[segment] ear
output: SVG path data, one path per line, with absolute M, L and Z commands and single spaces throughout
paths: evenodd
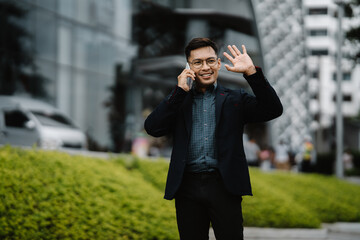
M 221 60 L 222 59 L 218 58 L 218 69 L 222 68 L 221 67 Z

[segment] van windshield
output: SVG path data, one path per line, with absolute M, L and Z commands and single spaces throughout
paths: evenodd
M 64 116 L 57 113 L 49 113 L 32 111 L 32 112 L 36 117 L 42 125 L 46 126 L 57 127 L 76 128 L 70 120 L 69 120 Z

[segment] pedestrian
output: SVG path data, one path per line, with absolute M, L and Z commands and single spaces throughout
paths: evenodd
M 345 149 L 343 154 L 343 158 L 344 170 L 349 170 L 353 169 L 354 165 L 353 164 L 353 156 L 350 149 Z
M 216 238 L 225 240 L 243 239 L 243 223 L 241 203 L 243 195 L 252 195 L 249 174 L 242 141 L 244 125 L 250 122 L 261 122 L 271 120 L 281 115 L 283 110 L 282 105 L 276 93 L 264 76 L 260 68 L 255 67 L 243 44 L 242 52 L 234 45 L 228 47 L 230 54 L 224 53 L 225 57 L 231 62 L 232 66 L 225 64 L 226 70 L 244 75 L 256 96 L 248 94 L 243 89 L 231 90 L 221 86 L 217 80 L 221 64 L 216 44 L 208 38 L 193 38 L 185 48 L 185 53 L 190 69 L 184 69 L 178 77 L 176 86 L 172 91 L 155 109 L 145 121 L 145 129 L 151 135 L 157 137 L 171 134 L 173 138 L 173 148 L 169 168 L 164 198 L 170 200 L 175 198 L 176 216 L 180 239 L 185 240 L 194 239 L 198 240 L 207 239 L 211 222 Z M 193 83 L 192 87 L 186 82 L 189 77 Z
M 260 169 L 264 171 L 269 171 L 273 169 L 274 168 L 275 156 L 275 152 L 272 146 L 266 146 L 261 150 L 260 155 Z
M 309 136 L 307 136 L 304 138 L 304 142 L 302 152 L 302 158 L 301 167 L 301 171 L 306 173 L 311 172 L 311 166 L 314 147 Z
M 248 164 L 248 166 L 252 166 L 257 167 L 260 165 L 259 159 L 260 155 L 260 149 L 256 142 L 255 138 L 251 137 L 248 141 L 244 143 L 244 148 L 245 154 Z
M 284 170 L 286 171 L 290 170 L 289 153 L 289 148 L 285 142 L 285 141 L 281 139 L 277 145 L 275 147 L 275 163 L 276 169 L 280 170 Z

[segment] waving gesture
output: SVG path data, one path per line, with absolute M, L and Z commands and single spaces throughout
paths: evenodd
M 246 49 L 244 45 L 242 45 L 242 49 L 243 53 L 241 53 L 239 49 L 234 45 L 230 46 L 229 44 L 228 48 L 232 55 L 231 57 L 228 53 L 224 52 L 224 56 L 234 65 L 232 67 L 227 64 L 225 64 L 226 69 L 229 71 L 241 73 L 248 75 L 254 74 L 256 71 L 256 69 L 251 59 L 247 53 Z

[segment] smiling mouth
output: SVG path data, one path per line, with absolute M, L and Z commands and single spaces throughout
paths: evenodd
M 212 73 L 206 73 L 204 74 L 200 74 L 201 77 L 209 77 L 214 74 Z

